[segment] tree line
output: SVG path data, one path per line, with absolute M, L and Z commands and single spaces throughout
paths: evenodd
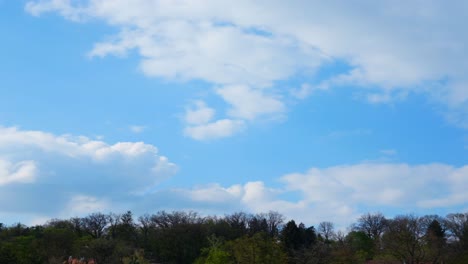
M 84 217 L 77 217 L 69 219 L 51 219 L 45 225 L 27 226 L 19 223 L 9 226 L 0 223 L 0 264 L 71 263 L 87 263 L 110 264 L 188 263 L 231 264 L 256 263 L 281 264 L 285 263 L 314 264 L 362 263 L 449 264 L 468 263 L 468 213 L 456 213 L 445 216 L 431 215 L 422 216 L 410 215 L 402 215 L 387 219 L 382 213 L 368 213 L 360 217 L 349 227 L 347 232 L 336 230 L 332 222 L 322 222 L 315 226 L 307 226 L 294 220 L 286 221 L 284 216 L 276 212 L 253 214 L 238 212 L 221 217 L 213 216 L 204 217 L 193 211 L 188 212 L 180 211 L 169 212 L 161 211 L 154 214 L 145 214 L 137 218 L 129 211 L 121 214 L 96 212 Z

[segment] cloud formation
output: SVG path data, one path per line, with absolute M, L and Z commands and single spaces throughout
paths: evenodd
M 146 209 L 152 206 L 168 210 L 179 209 L 193 209 L 208 214 L 222 214 L 242 210 L 257 213 L 272 210 L 278 211 L 290 218 L 299 219 L 309 224 L 316 224 L 322 221 L 332 221 L 342 228 L 346 228 L 350 223 L 369 210 L 375 210 L 392 209 L 399 212 L 415 212 L 433 214 L 437 212 L 448 213 L 457 211 L 459 207 L 465 207 L 468 196 L 464 188 L 468 182 L 468 166 L 455 167 L 444 164 L 433 164 L 411 165 L 403 163 L 358 163 L 360 164 L 336 166 L 324 168 L 312 168 L 304 173 L 295 173 L 284 175 L 279 179 L 281 184 L 274 187 L 268 186 L 264 181 L 253 181 L 226 186 L 212 184 L 185 189 L 178 188 L 159 191 L 148 195 L 138 204 L 143 204 Z
M 215 114 L 215 110 L 211 108 L 206 106 L 205 102 L 201 101 L 202 100 L 198 100 L 194 102 L 193 106 L 191 106 L 186 109 L 185 118 L 185 122 L 189 125 L 199 125 L 209 123 L 213 118 Z
M 29 131 L 11 127 L 7 128 L 1 127 L 0 132 L 0 205 L 3 215 L 19 215 L 41 219 L 45 217 L 68 217 L 86 214 L 92 211 L 116 211 L 133 210 L 136 214 L 161 210 L 196 210 L 208 214 L 221 214 L 242 210 L 253 212 L 278 211 L 290 217 L 312 224 L 325 220 L 331 220 L 344 227 L 363 212 L 361 208 L 392 208 L 401 211 L 414 209 L 430 213 L 438 209 L 448 210 L 466 205 L 468 198 L 465 188 L 468 184 L 468 166 L 456 167 L 444 164 L 432 164 L 411 165 L 403 163 L 363 163 L 322 168 L 312 168 L 303 173 L 293 173 L 282 176 L 274 188 L 263 181 L 252 181 L 225 186 L 216 183 L 190 188 L 167 188 L 158 190 L 151 187 L 173 175 L 178 168 L 165 157 L 158 154 L 156 147 L 140 142 L 124 142 L 113 144 L 92 140 L 86 137 L 58 136 L 40 131 Z
M 12 183 L 27 183 L 34 182 L 37 174 L 37 169 L 36 165 L 34 161 L 21 161 L 14 164 L 7 160 L 0 160 L 0 186 L 5 185 Z
M 66 135 L 60 136 L 40 131 L 23 130 L 13 127 L 0 127 L 0 206 L 5 212 L 36 213 L 57 214 L 61 212 L 84 212 L 84 208 L 104 208 L 112 204 L 106 200 L 118 201 L 128 196 L 134 196 L 149 190 L 160 182 L 174 175 L 177 169 L 176 165 L 172 163 L 165 157 L 159 155 L 156 147 L 142 142 L 119 142 L 112 145 L 102 141 L 92 140 L 86 137 Z
M 245 122 L 242 120 L 223 119 L 212 122 L 200 124 L 194 126 L 190 126 L 186 127 L 184 131 L 185 135 L 193 138 L 197 140 L 207 140 L 228 137 L 239 132 L 243 130 L 245 126 Z
M 136 134 L 144 132 L 146 128 L 145 126 L 137 125 L 131 125 L 129 128 L 131 132 L 136 133 Z
M 229 116 L 246 120 L 254 120 L 260 116 L 277 115 L 285 111 L 285 107 L 283 103 L 272 95 L 268 95 L 260 90 L 256 90 L 244 85 L 230 85 L 217 90 L 217 94 L 221 96 L 224 100 L 232 106 L 228 113 Z
M 370 90 L 367 99 L 374 103 L 386 102 L 406 96 L 408 92 L 427 93 L 448 108 L 452 122 L 463 126 L 467 123 L 468 81 L 465 73 L 468 66 L 467 38 L 464 27 L 466 5 L 465 1 L 455 1 L 448 5 L 435 1 L 408 1 L 403 6 L 392 1 L 362 1 L 358 4 L 344 1 L 315 2 L 300 0 L 291 2 L 277 1 L 236 1 L 227 7 L 224 1 L 206 0 L 196 3 L 191 1 L 131 0 L 106 1 L 102 0 L 89 0 L 76 3 L 64 0 L 38 0 L 26 3 L 26 10 L 31 14 L 37 16 L 47 12 L 56 12 L 69 20 L 82 21 L 93 19 L 101 20 L 121 31 L 109 40 L 96 43 L 89 56 L 125 55 L 129 50 L 137 50 L 141 57 L 141 69 L 146 75 L 171 79 L 200 79 L 216 85 L 228 85 L 238 93 L 245 92 L 245 87 L 250 87 L 253 95 L 262 95 L 265 105 L 258 104 L 262 111 L 281 110 L 285 107 L 276 97 L 268 97 L 262 90 L 304 72 L 312 76 L 316 69 L 331 61 L 344 61 L 350 69 L 323 80 L 313 80 L 314 86 L 323 89 L 339 86 L 352 86 Z M 252 119 L 254 114 L 249 104 L 235 104 L 228 114 Z M 296 96 L 302 98 L 310 94 L 310 88 L 304 85 Z M 234 100 L 218 90 L 219 94 L 231 105 Z

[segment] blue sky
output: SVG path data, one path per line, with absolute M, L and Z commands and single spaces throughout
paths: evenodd
M 225 3 L 221 1 L 97 0 L 70 1 L 64 0 L 0 1 L 0 59 L 0 222 L 41 223 L 44 219 L 82 215 L 98 210 L 106 212 L 132 210 L 137 214 L 162 210 L 195 210 L 205 214 L 222 214 L 240 210 L 254 213 L 275 210 L 310 225 L 325 220 L 345 226 L 362 213 L 379 211 L 389 216 L 401 213 L 443 214 L 468 210 L 468 196 L 464 188 L 468 185 L 468 99 L 466 15 L 467 6 L 462 0 L 444 4 L 437 1 L 396 3 L 392 1 L 361 1 L 352 5 L 345 0 L 326 3 L 310 1 L 240 1 Z

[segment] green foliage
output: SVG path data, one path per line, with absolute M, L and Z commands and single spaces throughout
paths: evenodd
M 362 231 L 352 231 L 347 235 L 345 239 L 347 244 L 352 252 L 356 255 L 358 259 L 364 260 L 373 258 L 374 252 L 374 242 L 372 238 L 364 232 Z
M 87 256 L 90 257 L 95 258 L 98 263 L 120 263 L 124 257 L 132 255 L 133 249 L 121 241 L 117 240 L 111 240 L 103 238 L 93 239 L 89 245 L 88 252 Z
M 292 220 L 281 226 L 284 217 L 274 212 L 253 215 L 244 213 L 236 213 L 222 217 L 200 217 L 196 212 L 159 212 L 138 218 L 138 223 L 134 222 L 133 214 L 129 211 L 123 214 L 110 214 L 94 213 L 82 218 L 76 217 L 68 220 L 54 219 L 42 226 L 28 227 L 20 223 L 10 226 L 0 225 L 0 264 L 61 264 L 70 256 L 77 258 L 94 259 L 99 264 L 147 264 L 151 263 L 176 264 L 180 263 L 215 264 L 271 263 L 324 264 L 352 263 L 361 264 L 371 260 L 375 263 L 449 263 L 453 264 L 468 263 L 468 214 L 450 214 L 445 218 L 437 216 L 427 216 L 419 217 L 411 215 L 398 216 L 392 219 L 387 219 L 380 214 L 369 214 L 362 216 L 352 230 L 346 235 L 340 231 L 334 232 L 332 222 L 323 222 L 319 224 L 319 235 L 313 227 L 307 227 Z
M 210 246 L 206 248 L 202 248 L 201 255 L 195 262 L 195 264 L 227 264 L 234 263 L 231 255 L 226 251 L 223 239 L 213 234 L 207 238 L 209 242 Z
M 258 233 L 252 236 L 245 236 L 229 242 L 227 244 L 228 251 L 231 253 L 234 258 L 236 263 L 241 264 L 245 263 L 258 264 L 274 264 L 287 263 L 287 256 L 281 247 L 279 243 L 264 233 Z
M 2 248 L 2 252 L 6 252 L 6 259 L 15 259 L 15 262 L 10 262 L 8 263 L 25 264 L 37 264 L 46 262 L 44 254 L 40 250 L 38 241 L 35 237 L 27 235 L 29 236 L 19 236 L 15 237 L 9 242 L 3 244 Z
M 10 243 L 4 243 L 0 244 L 0 264 L 6 264 L 15 263 L 19 263 L 19 261 L 17 257 L 12 244 Z
M 136 250 L 132 256 L 126 257 L 123 258 L 123 264 L 149 264 L 149 261 L 144 258 L 144 255 L 142 250 Z
M 57 228 L 51 227 L 47 227 L 43 233 L 43 237 L 40 241 L 41 243 L 42 249 L 48 258 L 49 263 L 54 262 L 58 259 L 60 260 L 65 258 L 73 254 L 73 249 L 76 238 L 76 236 L 73 230 L 61 227 Z
M 201 255 L 195 262 L 195 264 L 227 264 L 234 263 L 232 257 L 228 252 L 221 248 L 204 248 Z

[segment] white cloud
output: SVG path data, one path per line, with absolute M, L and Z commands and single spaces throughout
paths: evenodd
M 310 96 L 315 89 L 317 89 L 317 88 L 312 86 L 312 85 L 305 83 L 304 83 L 297 89 L 293 89 L 291 92 L 291 94 L 295 97 L 299 99 L 304 99 Z
M 48 0 L 44 1 L 42 0 L 37 2 L 28 2 L 25 7 L 26 11 L 35 16 L 39 16 L 41 14 L 45 12 L 56 11 L 64 17 L 73 21 L 80 21 L 87 12 L 86 8 L 76 6 L 72 6 L 70 0 Z
M 460 190 L 455 189 L 458 184 L 454 179 L 455 175 L 468 176 L 466 167 L 456 168 L 442 164 L 432 164 L 413 166 L 405 164 L 381 164 L 366 163 L 362 164 L 332 167 L 324 169 L 312 168 L 305 174 L 292 174 L 284 176 L 282 180 L 290 190 L 300 190 L 306 194 L 306 199 L 312 202 L 323 202 L 331 200 L 343 199 L 342 203 L 359 204 L 393 206 L 403 207 L 416 205 L 421 206 L 435 198 L 444 198 L 459 194 Z M 449 206 L 454 204 L 444 204 Z
M 207 202 L 216 203 L 234 201 L 239 199 L 243 194 L 243 186 L 239 185 L 233 185 L 229 187 L 225 188 L 218 184 L 214 184 L 209 186 L 197 187 L 190 190 L 179 190 L 186 193 L 193 201 L 200 202 Z
M 322 221 L 332 221 L 342 228 L 346 227 L 360 215 L 368 212 L 362 210 L 383 210 L 388 207 L 399 211 L 416 210 L 430 214 L 434 214 L 434 210 L 442 209 L 448 212 L 459 206 L 465 206 L 468 198 L 465 189 L 468 183 L 468 166 L 458 168 L 443 164 L 433 164 L 415 165 L 387 163 L 363 163 L 359 164 L 338 166 L 325 168 L 312 168 L 305 173 L 294 173 L 283 176 L 280 180 L 282 184 L 277 187 L 268 187 L 264 181 L 253 181 L 226 187 L 215 184 L 204 186 L 199 186 L 189 189 L 175 189 L 164 192 L 164 197 L 168 197 L 179 202 L 170 206 L 181 208 L 192 208 L 219 214 L 237 210 L 245 210 L 256 213 L 272 210 L 278 211 L 289 217 L 311 224 L 316 224 Z M 154 199 L 158 197 L 156 192 Z
M 264 90 L 258 89 L 253 89 L 245 85 L 231 85 L 218 88 L 216 92 L 228 103 L 232 106 L 227 112 L 228 118 L 212 121 L 215 114 L 215 110 L 207 106 L 203 101 L 197 100 L 190 106 L 186 108 L 184 119 L 186 126 L 184 130 L 184 134 L 196 140 L 209 140 L 222 138 L 231 136 L 244 130 L 246 126 L 246 119 L 251 121 L 260 117 L 265 117 L 270 116 L 276 117 L 286 110 L 284 104 L 273 96 L 265 94 Z
M 146 128 L 145 126 L 133 125 L 129 127 L 130 131 L 132 131 L 134 133 L 142 133 Z
M 35 180 L 37 173 L 37 169 L 36 165 L 34 161 L 21 161 L 13 164 L 7 160 L 0 160 L 0 186 L 12 183 L 31 183 Z
M 0 132 L 0 178 L 3 182 L 0 186 L 0 207 L 5 215 L 28 215 L 34 219 L 43 219 L 47 216 L 66 217 L 85 214 L 91 211 L 132 210 L 137 214 L 157 210 L 197 210 L 203 213 L 221 214 L 242 210 L 253 212 L 279 211 L 289 217 L 311 224 L 326 220 L 335 222 L 339 227 L 345 227 L 370 208 L 391 208 L 403 211 L 410 209 L 430 213 L 439 208 L 450 212 L 451 208 L 466 207 L 467 196 L 465 188 L 468 184 L 468 166 L 456 167 L 444 164 L 409 165 L 402 163 L 363 163 L 311 169 L 304 173 L 293 173 L 282 176 L 275 188 L 262 181 L 252 181 L 225 186 L 214 184 L 189 188 L 161 189 L 157 191 L 138 192 L 174 174 L 175 166 L 165 157 L 158 155 L 155 147 L 141 143 L 123 143 L 111 145 L 104 142 L 95 142 L 83 137 L 57 136 L 39 131 L 25 131 L 14 128 L 2 128 Z M 12 175 L 28 165 L 34 164 L 34 174 L 20 173 L 31 176 L 13 177 L 14 181 L 2 175 Z
M 194 105 L 186 109 L 185 118 L 185 122 L 190 125 L 199 125 L 208 123 L 213 119 L 215 112 L 215 110 L 211 108 L 206 106 L 205 102 L 199 100 L 194 102 Z
M 103 212 L 110 211 L 116 208 L 112 208 L 110 202 L 105 199 L 99 199 L 95 197 L 83 195 L 76 195 L 71 198 L 66 206 L 60 213 L 60 217 L 66 218 L 86 215 L 93 212 Z
M 267 95 L 261 90 L 257 89 L 253 89 L 248 86 L 242 85 L 230 85 L 217 90 L 217 93 L 227 102 L 233 106 L 228 112 L 231 117 L 252 120 L 260 116 L 264 115 L 279 114 L 285 111 L 285 106 L 281 101 L 271 95 Z
M 442 4 L 438 1 L 408 1 L 403 5 L 390 1 L 363 1 L 358 4 L 342 1 L 314 2 L 299 0 L 291 2 L 277 1 L 238 1 L 229 4 L 228 10 L 224 1 L 206 0 L 195 2 L 186 0 L 173 2 L 160 0 L 87 0 L 75 2 L 64 0 L 37 0 L 27 2 L 26 11 L 37 16 L 45 12 L 56 12 L 68 19 L 76 20 L 99 19 L 121 30 L 113 39 L 96 44 L 90 56 L 122 55 L 135 48 L 141 57 L 141 68 L 147 75 L 173 79 L 200 79 L 219 85 L 245 85 L 257 88 L 268 87 L 280 80 L 286 80 L 305 70 L 310 72 L 327 62 L 337 59 L 346 62 L 351 68 L 348 72 L 334 74 L 317 87 L 324 89 L 330 86 L 356 86 L 369 89 L 368 100 L 375 103 L 387 102 L 411 92 L 425 92 L 447 106 L 447 111 L 463 112 L 462 117 L 457 123 L 466 124 L 466 105 L 468 101 L 468 80 L 465 73 L 468 67 L 467 37 L 465 33 L 466 5 L 465 1 L 453 1 L 449 4 Z M 230 114 L 252 117 L 251 110 L 239 108 L 249 104 L 238 104 Z M 310 88 L 299 90 L 296 96 L 303 97 L 310 93 Z
M 97 141 L 81 136 L 76 137 L 68 135 L 60 136 L 40 131 L 23 130 L 12 127 L 8 128 L 0 127 L 0 206 L 4 212 L 26 213 L 32 215 L 36 214 L 57 216 L 60 212 L 67 211 L 91 209 L 98 205 L 104 208 L 107 200 L 118 201 L 124 201 L 137 194 L 146 191 L 175 174 L 177 167 L 165 157 L 159 155 L 156 147 L 142 142 L 119 142 L 112 145 L 102 141 Z
M 184 131 L 185 135 L 198 140 L 208 140 L 221 138 L 228 137 L 243 130 L 245 126 L 245 122 L 241 120 L 222 119 L 210 123 L 186 127 Z

